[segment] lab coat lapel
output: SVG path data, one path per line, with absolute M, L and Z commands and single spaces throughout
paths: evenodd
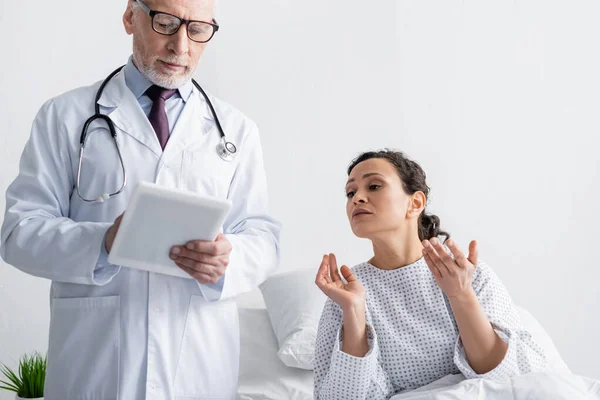
M 189 98 L 171 134 L 164 151 L 164 158 L 168 159 L 170 157 L 181 153 L 181 151 L 193 145 L 197 146 L 204 140 L 207 135 L 218 134 L 216 126 L 204 99 L 201 94 L 195 88 L 192 94 Z
M 100 112 L 106 112 L 117 128 L 134 138 L 149 149 L 160 158 L 163 153 L 153 128 L 134 95 L 126 85 L 123 69 L 106 85 L 98 104 L 106 108 Z

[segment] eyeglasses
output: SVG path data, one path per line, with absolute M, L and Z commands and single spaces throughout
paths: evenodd
M 187 34 L 190 39 L 195 42 L 204 43 L 208 42 L 219 28 L 219 26 L 213 18 L 213 23 L 199 21 L 185 20 L 173 15 L 166 13 L 152 10 L 140 0 L 135 0 L 145 12 L 147 14 L 152 18 L 152 27 L 155 32 L 165 35 L 172 35 L 178 32 L 182 24 L 185 24 L 187 28 Z

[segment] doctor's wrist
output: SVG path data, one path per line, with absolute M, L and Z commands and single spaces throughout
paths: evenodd
M 103 245 L 106 252 L 109 253 L 111 252 L 113 241 L 114 243 L 114 235 L 112 232 L 114 225 L 112 225 L 107 231 L 104 237 Z
M 120 225 L 124 213 L 120 214 L 115 220 L 113 224 L 107 231 L 105 237 L 104 245 L 107 252 L 108 253 L 110 253 L 114 241 Z

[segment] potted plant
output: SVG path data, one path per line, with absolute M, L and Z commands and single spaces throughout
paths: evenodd
M 16 392 L 16 400 L 27 399 L 36 399 L 43 400 L 44 392 L 44 385 L 46 373 L 46 369 L 47 357 L 43 357 L 37 352 L 32 355 L 25 355 L 20 359 L 17 374 L 4 364 L 0 367 L 0 371 L 4 376 L 6 380 L 0 380 L 0 389 Z

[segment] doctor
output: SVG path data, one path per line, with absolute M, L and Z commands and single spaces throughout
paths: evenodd
M 6 192 L 6 211 L 1 233 L 1 255 L 6 262 L 29 274 L 51 280 L 51 314 L 45 399 L 50 400 L 91 399 L 105 400 L 180 399 L 234 399 L 238 375 L 239 331 L 235 295 L 254 289 L 274 271 L 279 261 L 279 224 L 268 215 L 267 189 L 258 129 L 250 119 L 228 104 L 208 95 L 215 112 L 191 80 L 204 48 L 217 30 L 213 0 L 129 0 L 123 18 L 126 32 L 133 36 L 133 54 L 124 68 L 108 81 L 98 100 L 99 110 L 113 122 L 124 169 L 106 121 L 98 119 L 89 125 L 80 169 L 80 139 L 85 120 L 95 113 L 95 97 L 101 82 L 65 93 L 45 103 L 36 117 L 21 160 L 19 174 Z M 189 280 L 108 264 L 107 257 L 135 183 L 141 180 L 232 200 L 233 206 L 220 235 L 214 242 L 191 241 L 172 248 L 171 256 L 175 264 L 190 274 Z M 231 160 L 224 160 L 216 149 L 222 141 L 217 117 L 228 141 L 236 147 Z M 123 169 L 128 183 L 118 195 L 124 178 Z M 106 193 L 104 201 L 94 201 Z

